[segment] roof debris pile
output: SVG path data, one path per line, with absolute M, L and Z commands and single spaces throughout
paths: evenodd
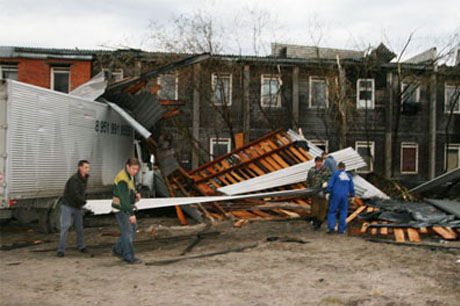
M 313 158 L 320 155 L 322 150 L 291 130 L 287 131 L 279 130 L 262 137 L 225 155 L 219 157 L 187 173 L 183 171 L 178 171 L 170 178 L 172 188 L 184 196 L 192 195 L 211 196 L 224 194 L 229 196 L 246 195 L 257 192 L 280 192 L 278 197 L 266 197 L 262 199 L 240 199 L 236 202 L 215 203 L 211 206 L 205 206 L 206 214 L 213 218 L 222 219 L 230 216 L 235 219 L 243 220 L 297 218 L 310 215 L 310 200 L 305 194 L 293 195 L 289 193 L 289 198 L 281 191 L 304 190 L 308 170 L 314 165 Z M 354 170 L 367 165 L 357 152 L 350 147 L 330 154 L 339 162 L 343 161 L 347 166 L 347 170 Z M 385 194 L 361 177 L 355 175 L 356 192 L 358 197 L 389 199 Z
M 446 240 L 456 240 L 460 231 L 460 221 L 459 216 L 447 213 L 436 208 L 427 201 L 421 202 L 405 202 L 393 200 L 378 200 L 371 201 L 360 207 L 347 219 L 347 224 L 356 218 L 360 223 L 360 228 L 355 227 L 349 228 L 349 234 L 369 234 L 373 236 L 387 237 L 393 237 L 398 242 L 405 242 L 406 238 L 411 242 L 417 242 L 421 241 L 421 234 L 435 234 Z M 460 203 L 454 203 L 454 207 L 457 207 L 460 216 Z

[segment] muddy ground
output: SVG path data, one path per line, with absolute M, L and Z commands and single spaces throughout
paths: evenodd
M 13 223 L 1 229 L 1 245 L 41 239 L 50 241 L 39 245 L 0 252 L 0 299 L 1 305 L 228 305 L 460 305 L 460 252 L 451 249 L 450 252 L 418 247 L 401 246 L 370 242 L 359 236 L 326 234 L 324 229 L 314 232 L 306 220 L 278 221 L 256 221 L 235 229 L 232 221 L 221 221 L 206 230 L 202 224 L 180 227 L 175 218 L 142 218 L 139 223 L 142 231 L 136 235 L 135 249 L 139 258 L 148 263 L 184 257 L 180 255 L 196 238 L 196 233 L 204 230 L 208 233 L 185 257 L 233 248 L 248 246 L 253 247 L 240 252 L 234 252 L 211 257 L 184 260 L 166 265 L 128 265 L 111 255 L 111 246 L 117 237 L 102 235 L 116 231 L 114 216 L 86 218 L 85 238 L 90 254 L 81 254 L 75 248 L 75 232 L 70 232 L 66 257 L 56 258 L 57 234 L 43 234 L 27 231 Z M 443 245 L 460 246 L 458 241 Z M 268 242 L 267 237 L 279 237 L 274 241 Z M 155 240 L 150 234 L 155 229 Z

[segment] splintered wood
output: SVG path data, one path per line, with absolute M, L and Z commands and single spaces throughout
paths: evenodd
M 370 234 L 372 236 L 393 237 L 396 242 L 406 242 L 406 238 L 411 242 L 420 242 L 422 239 L 421 235 L 436 234 L 445 240 L 455 240 L 460 232 L 460 229 L 455 230 L 449 227 L 434 226 L 430 227 L 422 227 L 418 228 L 412 227 L 398 227 L 394 222 L 393 224 L 386 221 L 363 221 L 360 228 L 349 228 L 349 234 L 356 235 Z M 362 211 L 371 212 L 379 209 L 366 206 L 361 206 L 353 212 L 347 219 L 347 224 L 354 220 Z M 392 234 L 392 236 L 388 235 Z
M 238 183 L 311 160 L 312 156 L 300 145 L 285 132 L 281 130 L 277 130 L 245 145 L 240 140 L 236 149 L 229 153 L 219 157 L 191 171 L 187 172 L 181 168 L 175 171 L 170 177 L 171 187 L 177 192 L 190 196 L 210 196 L 221 195 L 216 189 Z M 287 199 L 279 198 L 265 199 L 273 202 L 283 201 L 295 206 L 291 208 L 278 208 L 259 210 L 250 210 L 261 202 L 248 202 L 239 210 L 229 211 L 217 203 L 202 205 L 202 210 L 206 211 L 206 214 L 218 220 L 230 216 L 235 219 L 263 219 L 298 218 L 302 216 L 308 216 L 310 212 L 310 205 L 305 197 L 298 196 Z M 305 188 L 303 182 L 270 189 L 279 191 Z M 294 207 L 307 208 L 298 210 Z

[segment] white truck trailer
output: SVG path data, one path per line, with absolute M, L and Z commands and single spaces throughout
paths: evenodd
M 41 229 L 48 230 L 54 227 L 55 217 L 58 200 L 62 195 L 66 180 L 77 171 L 78 160 L 87 159 L 91 164 L 90 178 L 88 185 L 88 198 L 110 198 L 113 179 L 123 166 L 125 161 L 134 154 L 134 130 L 126 120 L 106 104 L 92 101 L 11 80 L 0 80 L 0 219 L 5 220 L 13 216 L 26 223 L 38 221 Z

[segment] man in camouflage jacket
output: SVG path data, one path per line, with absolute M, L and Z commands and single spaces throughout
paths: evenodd
M 323 161 L 321 157 L 315 157 L 315 165 L 308 172 L 307 179 L 306 183 L 308 188 L 323 188 L 327 187 L 327 183 L 331 175 L 331 173 L 328 168 L 323 165 Z M 324 197 L 324 193 L 320 191 L 320 193 L 312 195 L 311 215 L 313 218 L 312 223 L 315 230 L 319 230 L 323 222 L 326 218 L 328 209 L 328 200 Z

